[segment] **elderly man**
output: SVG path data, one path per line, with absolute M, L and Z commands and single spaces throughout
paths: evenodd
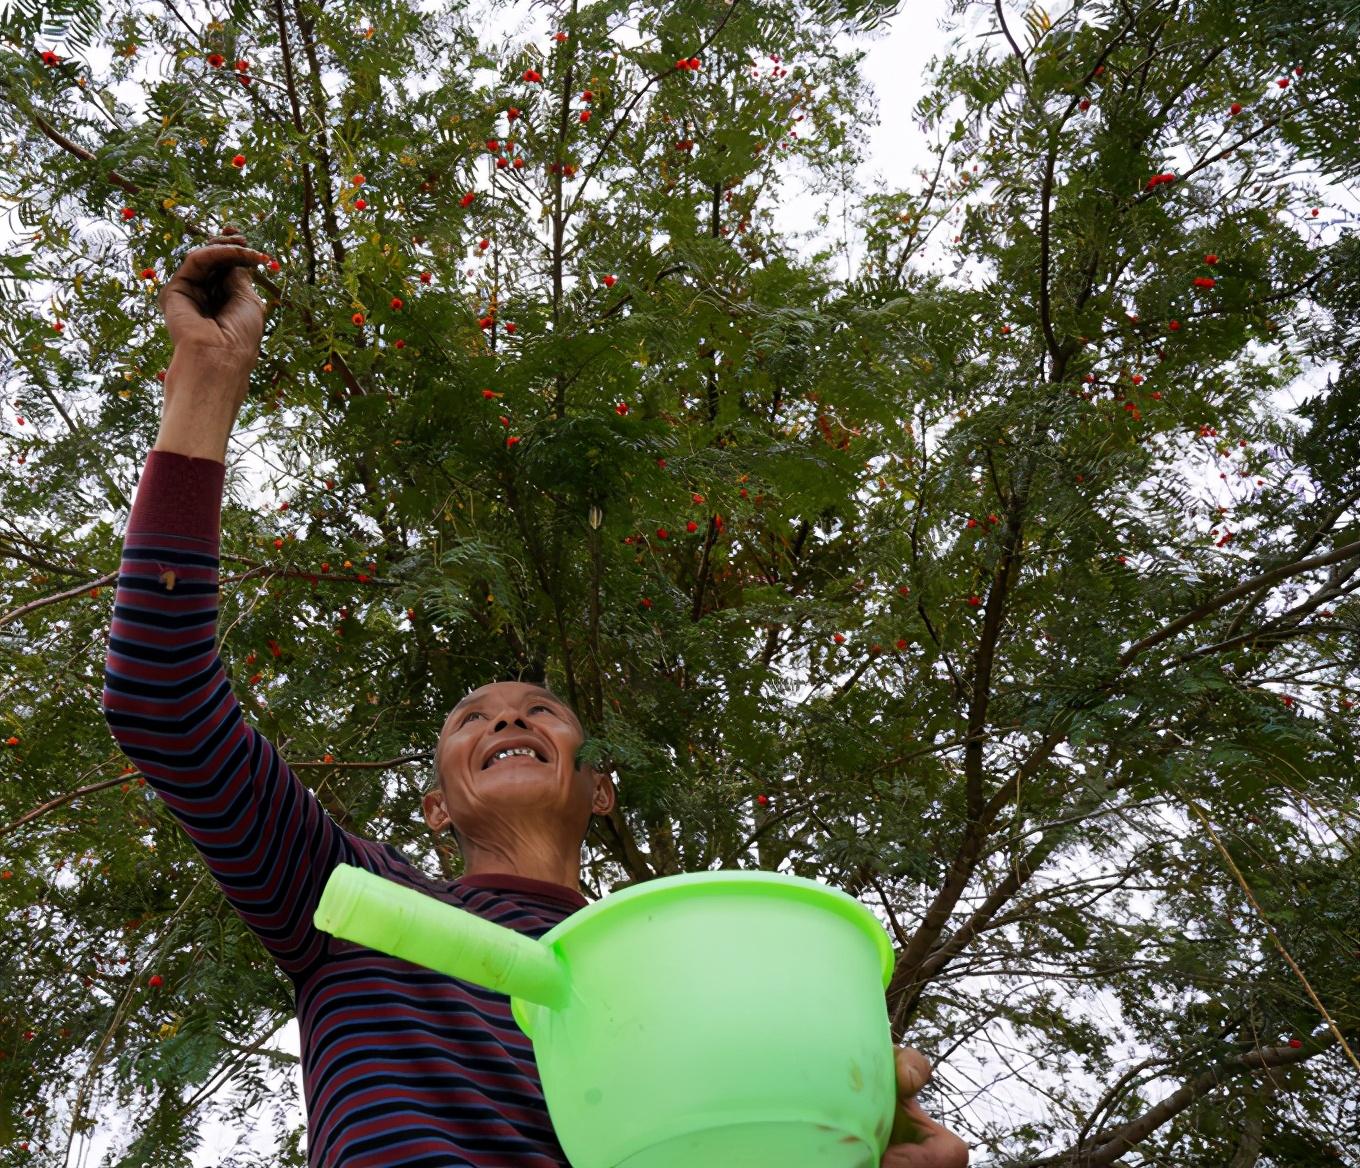
M 567 1162 L 550 1123 L 530 1042 L 512 1019 L 508 997 L 320 932 L 312 919 L 323 888 L 338 862 L 360 867 L 535 938 L 587 904 L 579 889 L 580 848 L 592 814 L 608 814 L 616 797 L 609 775 L 576 764 L 584 733 L 574 711 L 542 686 L 510 681 L 481 686 L 457 704 L 442 730 L 434 763 L 439 786 L 424 797 L 425 820 L 434 831 L 453 827 L 464 851 L 465 873 L 453 881 L 429 879 L 391 846 L 364 839 L 339 827 L 265 737 L 246 723 L 216 648 L 221 504 L 227 443 L 258 355 L 263 313 L 245 271 L 260 259 L 231 228 L 188 255 L 160 298 L 176 349 L 167 375 L 160 433 L 146 461 L 127 528 L 115 601 L 102 707 L 113 736 L 186 831 L 227 899 L 293 984 L 299 1027 L 310 1167 L 315 1168 L 560 1168 Z M 923 1056 L 898 1051 L 900 1113 L 884 1168 L 962 1168 L 968 1157 L 962 1142 L 926 1117 L 913 1097 L 930 1073 Z

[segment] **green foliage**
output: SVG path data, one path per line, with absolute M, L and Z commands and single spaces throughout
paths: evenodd
M 1300 170 L 1354 174 L 1355 8 L 1329 0 L 1030 9 L 933 61 L 913 112 L 940 165 L 909 190 L 850 190 L 874 104 L 836 22 L 868 30 L 897 10 L 879 2 L 633 7 L 611 0 L 557 17 L 569 40 L 493 44 L 470 5 L 355 13 L 304 6 L 284 70 L 279 28 L 245 3 L 205 30 L 81 5 L 50 11 L 72 31 L 51 68 L 39 57 L 57 27 L 22 2 L 0 18 L 0 121 L 18 148 L 0 163 L 26 235 L 0 265 L 8 408 L 0 444 L 0 744 L 0 890 L 0 1164 L 20 1139 L 52 1161 L 112 1107 L 136 1121 L 109 1164 L 190 1164 L 207 1113 L 253 1125 L 283 1057 L 260 1050 L 292 1013 L 291 987 L 214 888 L 178 825 L 112 744 L 99 709 L 113 581 L 170 354 L 154 294 L 204 230 L 234 222 L 281 265 L 260 277 L 269 333 L 233 445 L 223 510 L 220 652 L 243 712 L 344 826 L 450 876 L 460 868 L 419 815 L 439 729 L 454 701 L 489 678 L 532 669 L 571 700 L 588 732 L 578 759 L 616 771 L 620 816 L 592 835 L 582 883 L 592 896 L 673 872 L 726 866 L 788 871 L 846 889 L 882 913 L 900 954 L 888 1004 L 896 1035 L 939 1060 L 928 1099 L 988 1162 L 1017 1164 L 1108 1140 L 1182 1085 L 1215 1080 L 1141 1135 L 1128 1163 L 1313 1165 L 1358 1139 L 1355 1067 L 1335 1039 L 1359 1035 L 1354 553 L 1299 567 L 1356 542 L 1359 248 Z M 835 249 L 807 256 L 775 226 L 773 204 L 796 167 L 825 206 L 856 194 L 851 274 Z M 127 44 L 153 59 L 143 112 L 120 107 L 108 82 L 133 77 Z M 263 1163 L 303 1164 L 296 1100 Z M 75 58 L 101 32 L 114 53 L 109 78 L 89 77 Z M 1337 368 L 1293 416 L 1279 402 L 1327 362 Z M 512 139 L 525 167 L 496 169 L 490 139 Z M 245 54 L 256 82 L 243 87 L 228 66 Z M 400 758 L 383 775 L 338 764 Z M 1271 1078 L 1233 1061 L 1259 1052 Z M 699 72 L 673 68 L 704 43 Z M 974 1099 L 969 1059 L 990 1075 Z M 323 89 L 314 60 L 345 79 Z

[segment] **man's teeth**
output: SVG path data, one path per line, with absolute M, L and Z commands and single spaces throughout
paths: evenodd
M 517 755 L 523 755 L 534 758 L 538 757 L 531 748 L 513 748 L 506 750 L 500 751 L 493 755 L 492 759 L 492 763 L 499 761 L 507 757 Z

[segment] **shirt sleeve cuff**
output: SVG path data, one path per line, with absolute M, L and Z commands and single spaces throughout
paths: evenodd
M 226 469 L 224 462 L 153 449 L 148 454 L 129 519 L 128 532 L 181 536 L 202 539 L 220 547 L 222 498 Z

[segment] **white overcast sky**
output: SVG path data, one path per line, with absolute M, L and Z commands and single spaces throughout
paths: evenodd
M 861 190 L 918 188 L 912 172 L 934 162 L 910 112 L 922 94 L 928 58 L 944 51 L 947 36 L 938 27 L 946 12 L 945 0 L 908 0 L 904 12 L 872 36 L 857 42 L 869 51 L 861 69 L 875 91 L 878 125 L 868 131 L 870 157 L 858 178 Z M 997 1086 L 967 1108 L 975 1122 L 1018 1122 L 1024 1113 L 1039 1115 L 1045 1111 L 1047 1102 L 1012 1086 Z M 195 1168 L 217 1168 L 233 1149 L 252 1145 L 263 1151 L 273 1147 L 272 1124 L 262 1116 L 260 1137 L 243 1146 L 240 1130 L 214 1121 L 203 1124 L 204 1141 L 194 1158 Z M 107 1113 L 90 1137 L 75 1141 L 67 1168 L 96 1167 L 107 1150 L 126 1146 L 126 1129 Z M 986 1044 L 980 1042 L 954 1055 L 950 1080 L 967 1094 L 995 1077 L 997 1064 L 986 1065 Z M 531 15 L 528 0 L 522 0 L 490 23 L 494 35 L 519 29 L 522 37 L 540 42 L 549 33 L 542 8 Z M 791 176 L 789 189 L 781 193 L 780 224 L 793 232 L 812 231 L 815 201 L 800 198 L 797 178 Z M 263 498 L 268 469 L 250 456 L 244 445 L 234 443 L 230 463 L 244 467 L 247 479 Z M 143 90 L 135 80 L 115 88 L 120 102 L 139 111 L 144 110 Z M 1072 1008 L 1095 1010 L 1117 1021 L 1118 1004 L 1105 995 Z M 1277 405 L 1284 409 L 1309 395 L 1321 372 L 1316 371 Z M 0 217 L 0 243 L 25 237 L 11 211 Z M 279 1035 L 276 1048 L 298 1054 L 297 1024 L 293 1019 Z M 828 235 L 806 241 L 806 254 L 835 239 L 840 225 L 834 219 Z M 108 50 L 91 55 L 94 74 L 105 75 L 112 55 Z M 301 1074 L 296 1067 L 285 1073 L 294 1079 L 301 1120 Z M 434 87 L 434 79 L 407 78 L 420 92 Z M 14 434 L 13 409 L 4 411 L 0 424 Z M 43 42 L 39 47 L 67 55 L 67 45 Z M 437 0 L 426 0 L 421 10 L 434 13 L 440 6 Z M 1337 191 L 1333 206 L 1347 201 L 1345 193 Z M 990 1039 L 1005 1042 L 1006 1036 L 996 1029 Z M 860 258 L 852 240 L 851 261 Z M 31 286 L 25 293 L 36 296 L 38 290 Z M 1219 487 L 1206 481 L 1206 491 Z M 520 28 L 527 16 L 533 23 Z

